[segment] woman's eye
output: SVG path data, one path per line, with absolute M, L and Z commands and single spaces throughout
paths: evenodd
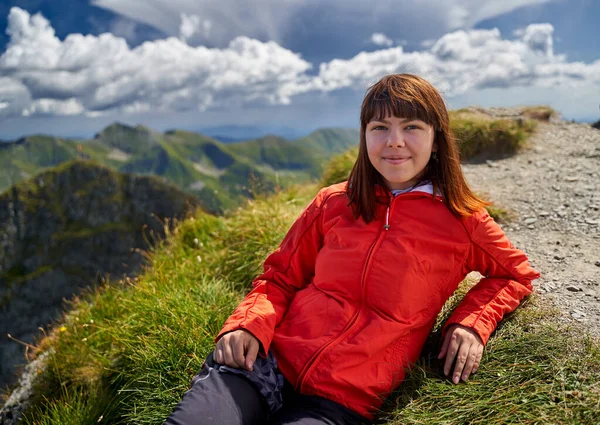
M 387 129 L 386 128 L 385 126 L 378 125 L 380 126 L 377 126 L 373 127 L 373 130 L 383 129 Z
M 421 128 L 416 125 L 409 125 L 405 128 L 408 129 L 418 129 Z

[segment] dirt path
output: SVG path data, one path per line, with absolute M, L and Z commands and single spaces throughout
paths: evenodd
M 595 336 L 600 336 L 600 132 L 589 125 L 561 121 L 554 123 L 540 123 L 537 131 L 529 141 L 530 147 L 518 155 L 508 158 L 481 164 L 467 164 L 463 166 L 467 179 L 474 190 L 481 194 L 487 193 L 490 199 L 499 205 L 514 212 L 516 218 L 502 226 L 513 244 L 527 253 L 534 268 L 541 272 L 542 277 L 534 282 L 537 291 L 551 297 L 564 312 L 566 317 L 582 322 Z M 491 110 L 494 115 L 507 114 L 506 110 Z

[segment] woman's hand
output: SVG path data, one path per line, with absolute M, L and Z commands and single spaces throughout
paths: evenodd
M 456 362 L 453 373 L 452 380 L 457 385 L 460 379 L 467 381 L 471 373 L 475 373 L 479 366 L 483 351 L 484 345 L 478 334 L 470 328 L 458 324 L 454 324 L 449 327 L 444 340 L 443 345 L 438 357 L 440 359 L 446 356 L 444 368 L 444 373 L 447 377 L 456 357 Z
M 260 346 L 260 341 L 249 332 L 243 329 L 239 329 L 225 334 L 219 339 L 214 352 L 213 358 L 217 363 L 240 369 L 243 368 L 252 371 Z

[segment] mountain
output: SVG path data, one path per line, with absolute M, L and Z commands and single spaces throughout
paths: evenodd
M 198 199 L 154 177 L 142 177 L 122 174 L 89 161 L 70 161 L 16 185 L 0 196 L 0 387 L 4 386 L 13 374 L 14 364 L 22 362 L 24 347 L 6 338 L 7 334 L 31 344 L 39 328 L 57 319 L 62 309 L 63 299 L 69 299 L 86 287 L 95 285 L 99 277 L 109 275 L 114 277 L 131 276 L 138 272 L 145 259 L 143 252 L 150 247 L 150 242 L 165 237 L 164 219 L 181 220 L 199 206 Z
M 75 159 L 90 159 L 119 171 L 144 175 L 155 175 L 185 191 L 198 196 L 204 209 L 214 213 L 222 213 L 238 205 L 245 199 L 259 192 L 269 192 L 279 185 L 283 187 L 292 182 L 302 182 L 319 177 L 324 163 L 333 154 L 342 152 L 358 143 L 358 131 L 346 129 L 322 129 L 295 141 L 290 141 L 282 137 L 270 135 L 242 142 L 224 143 L 202 134 L 179 130 L 172 130 L 162 133 L 140 126 L 133 127 L 115 122 L 89 140 L 71 140 L 42 135 L 34 135 L 0 145 L 0 192 L 14 184 L 38 173 L 44 169 Z
M 227 143 L 260 138 L 267 134 L 276 134 L 289 140 L 297 139 L 305 135 L 307 133 L 285 126 L 260 126 L 234 125 L 224 125 L 220 126 L 216 126 L 201 128 L 199 132 L 220 141 Z

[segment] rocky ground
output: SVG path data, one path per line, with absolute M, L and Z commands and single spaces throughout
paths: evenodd
M 600 131 L 587 124 L 582 124 L 556 121 L 551 123 L 540 123 L 536 133 L 531 137 L 525 150 L 517 155 L 480 164 L 464 164 L 463 169 L 470 184 L 477 193 L 488 194 L 487 198 L 513 213 L 514 218 L 502 226 L 513 244 L 527 253 L 534 268 L 541 272 L 542 277 L 534 282 L 535 290 L 552 298 L 568 318 L 582 322 L 595 336 L 600 336 Z M 489 113 L 498 116 L 515 115 L 515 110 L 493 109 Z

